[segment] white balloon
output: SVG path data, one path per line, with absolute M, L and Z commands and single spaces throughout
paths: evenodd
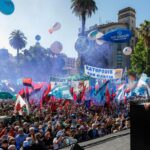
M 125 47 L 123 50 L 124 55 L 131 55 L 132 51 L 132 48 L 130 47 Z
M 98 32 L 96 35 L 96 39 L 100 39 L 104 34 L 102 32 Z

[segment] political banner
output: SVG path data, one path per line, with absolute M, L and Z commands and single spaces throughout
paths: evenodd
M 93 78 L 102 79 L 110 80 L 113 79 L 118 79 L 122 78 L 123 73 L 123 69 L 110 69 L 98 68 L 86 65 L 84 67 L 85 70 L 85 74 Z
M 119 28 L 120 29 L 116 29 L 109 32 L 104 35 L 99 39 L 101 39 L 112 42 L 117 43 L 125 43 L 129 41 L 131 39 L 132 33 L 131 31 L 127 29 L 123 29 Z

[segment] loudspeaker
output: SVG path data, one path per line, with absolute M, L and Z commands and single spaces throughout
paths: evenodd
M 80 145 L 76 143 L 77 144 L 74 144 L 72 145 L 70 150 L 84 150 Z
M 130 104 L 131 120 L 131 150 L 150 150 L 150 110 L 146 110 L 144 107 L 143 103 L 139 102 L 131 102 Z

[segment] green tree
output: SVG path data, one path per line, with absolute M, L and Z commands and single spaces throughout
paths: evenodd
M 140 74 L 144 72 L 146 67 L 146 52 L 143 39 L 141 37 L 136 45 L 136 48 L 135 46 L 134 52 L 131 56 L 131 61 L 132 71 L 136 72 L 136 73 Z
M 146 53 L 145 51 L 146 59 L 146 66 L 145 71 L 149 76 L 150 74 L 150 21 L 145 20 L 144 23 L 141 24 L 139 30 L 139 37 L 141 37 L 142 38 L 144 43 L 145 49 Z
M 27 41 L 27 39 L 24 34 L 24 33 L 19 30 L 15 30 L 10 34 L 9 41 L 9 42 L 11 46 L 12 47 L 17 50 L 17 58 L 19 58 L 19 51 L 26 46 L 27 42 L 26 39 Z
M 96 4 L 94 0 L 71 0 L 72 2 L 71 8 L 73 12 L 74 14 L 75 12 L 75 15 L 81 18 L 82 22 L 82 35 L 84 35 L 85 31 L 86 16 L 87 17 L 91 17 L 92 14 L 95 13 L 96 9 L 97 11 L 97 7 Z

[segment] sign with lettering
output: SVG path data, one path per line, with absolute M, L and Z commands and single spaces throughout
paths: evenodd
M 108 41 L 118 43 L 125 43 L 129 41 L 132 35 L 132 32 L 130 30 L 126 29 L 118 28 L 120 29 L 116 29 L 111 31 L 107 33 L 102 37 L 100 38 L 106 41 Z
M 86 65 L 84 66 L 85 72 L 85 74 L 93 78 L 102 79 L 108 79 L 106 80 L 117 79 L 122 78 L 123 70 L 124 69 L 110 69 L 98 68 Z

